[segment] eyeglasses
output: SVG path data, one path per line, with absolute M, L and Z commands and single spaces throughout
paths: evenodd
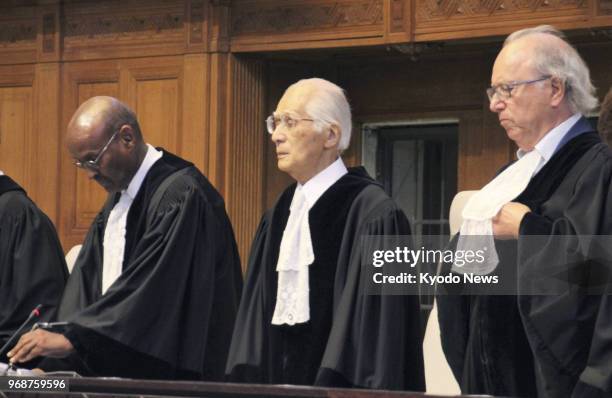
M 508 83 L 504 83 L 492 86 L 486 89 L 486 93 L 490 102 L 497 95 L 500 100 L 506 100 L 511 98 L 512 90 L 516 87 L 520 85 L 524 85 L 531 84 L 537 82 L 546 80 L 551 78 L 553 76 L 547 75 L 536 79 L 530 80 L 516 81 Z
M 117 130 L 111 137 L 104 147 L 102 149 L 95 158 L 94 160 L 89 160 L 85 161 L 75 160 L 74 165 L 79 168 L 85 169 L 94 170 L 94 171 L 99 169 L 99 162 L 102 156 L 120 130 Z
M 273 134 L 277 127 L 284 125 L 287 129 L 291 129 L 295 127 L 300 121 L 313 121 L 316 119 L 308 118 L 294 118 L 287 114 L 285 114 L 278 116 L 270 115 L 266 120 L 266 124 L 267 130 L 269 134 Z

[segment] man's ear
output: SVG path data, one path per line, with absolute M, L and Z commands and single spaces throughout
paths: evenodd
M 135 145 L 135 141 L 134 132 L 131 126 L 126 124 L 125 124 L 121 126 L 119 133 L 119 137 L 121 142 L 129 148 L 131 148 Z
M 552 93 L 551 100 L 551 105 L 554 107 L 559 106 L 563 101 L 566 95 L 567 89 L 565 82 L 561 79 L 556 77 L 552 77 L 551 80 Z
M 341 136 L 341 132 L 340 127 L 336 124 L 331 124 L 327 133 L 327 138 L 324 145 L 326 149 L 336 147 L 339 145 Z

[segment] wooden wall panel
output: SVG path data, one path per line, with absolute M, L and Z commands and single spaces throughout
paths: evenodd
M 182 119 L 183 98 L 182 94 L 183 78 L 183 62 L 182 57 L 162 57 L 164 58 L 120 61 L 119 65 L 122 75 L 122 91 L 125 95 L 127 104 L 135 111 L 139 118 L 142 130 L 146 140 L 154 146 L 161 146 L 174 153 L 181 153 Z
M 206 174 L 208 170 L 207 165 L 207 154 L 209 150 L 209 138 L 207 133 L 206 122 L 208 119 L 208 81 L 206 77 L 208 55 L 202 54 L 192 54 L 184 56 L 183 73 L 184 82 L 183 87 L 182 111 L 183 129 L 182 140 L 180 144 L 183 156 L 191 161 L 202 171 Z
M 33 100 L 33 88 L 28 86 L 18 87 L 0 87 L 0 169 L 25 187 L 30 186 L 31 174 L 30 164 L 32 132 Z
M 228 54 L 218 53 L 213 54 L 209 54 L 207 62 L 207 80 L 208 94 L 207 111 L 208 119 L 206 124 L 208 139 L 208 150 L 206 154 L 206 164 L 205 168 L 207 176 L 210 180 L 221 193 L 225 193 L 225 161 L 228 112 L 229 96 L 230 85 L 228 83 Z
M 230 93 L 230 117 L 228 129 L 227 157 L 227 186 L 226 193 L 227 209 L 235 231 L 244 270 L 246 270 L 246 263 L 252 240 L 263 211 L 264 147 L 267 134 L 264 123 L 264 75 L 265 69 L 262 61 L 231 57 L 230 62 L 231 88 Z
M 34 113 L 32 117 L 36 132 L 33 136 L 32 145 L 33 150 L 36 154 L 35 159 L 32 163 L 33 176 L 32 183 L 28 191 L 30 195 L 37 204 L 52 220 L 57 222 L 59 215 L 58 211 L 59 203 L 58 193 L 59 189 L 60 175 L 59 171 L 61 146 L 60 142 L 61 136 L 60 126 L 61 104 L 60 92 L 61 88 L 61 64 L 53 62 L 40 63 L 35 66 L 34 95 L 35 93 Z
M 31 63 L 36 62 L 37 54 L 37 11 L 36 7 L 2 7 L 0 4 L 0 65 Z
M 135 112 L 139 115 L 144 115 L 141 126 L 142 130 L 146 132 L 147 141 L 154 143 L 157 146 L 161 146 L 174 153 L 179 152 L 178 142 L 179 122 L 178 101 L 179 89 L 177 80 L 163 79 L 165 80 L 151 80 L 139 82 L 137 89 L 137 104 Z

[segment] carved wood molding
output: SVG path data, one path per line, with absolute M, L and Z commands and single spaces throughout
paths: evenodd
M 424 23 L 438 21 L 447 21 L 451 19 L 466 19 L 482 17 L 501 16 L 511 16 L 524 13 L 535 16 L 539 13 L 546 12 L 572 11 L 579 10 L 587 12 L 588 7 L 587 0 L 417 0 L 416 7 L 416 17 L 417 23 Z
M 141 0 L 124 1 L 110 0 L 101 5 L 97 3 L 69 3 L 64 6 L 64 16 L 62 26 L 65 54 L 66 59 L 110 58 L 124 55 L 159 55 L 183 52 L 185 47 L 185 3 L 181 0 L 152 2 Z
M 406 20 L 409 16 L 410 10 L 406 1 L 402 0 L 391 0 L 390 21 L 390 27 L 389 29 L 390 33 L 406 32 Z
M 20 47 L 18 48 L 28 47 L 35 48 L 36 44 L 36 36 L 37 32 L 36 21 L 35 19 L 28 19 L 26 20 L 0 21 L 0 49 L 14 47 Z
M 207 26 L 205 22 L 207 18 L 207 8 L 204 0 L 186 0 L 186 10 L 185 14 L 188 22 L 187 39 L 187 47 L 196 47 L 198 48 L 205 43 L 206 30 Z
M 612 0 L 598 0 L 598 14 L 601 15 L 612 15 Z
M 310 2 L 306 1 L 289 3 L 284 1 L 261 3 L 263 2 L 247 2 L 234 4 L 232 9 L 231 26 L 231 35 L 235 36 L 272 33 L 291 33 L 366 26 L 382 26 L 383 20 L 383 0 L 361 0 L 357 1 Z

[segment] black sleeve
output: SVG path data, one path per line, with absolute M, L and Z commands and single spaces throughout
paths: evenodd
M 68 274 L 62 249 L 51 221 L 22 193 L 8 193 L 4 195 L 11 195 L 10 199 L 0 203 L 0 336 L 10 336 L 27 318 L 31 312 L 38 304 L 42 304 L 41 314 L 37 321 L 47 321 L 54 317 Z
M 134 350 L 129 347 L 100 334 L 90 329 L 74 324 L 69 324 L 64 333 L 65 337 L 71 342 L 79 358 L 91 374 L 97 376 L 108 376 L 120 374 L 124 377 L 154 379 L 186 379 L 195 380 L 199 379 L 197 374 L 173 368 L 171 365 L 161 360 Z

